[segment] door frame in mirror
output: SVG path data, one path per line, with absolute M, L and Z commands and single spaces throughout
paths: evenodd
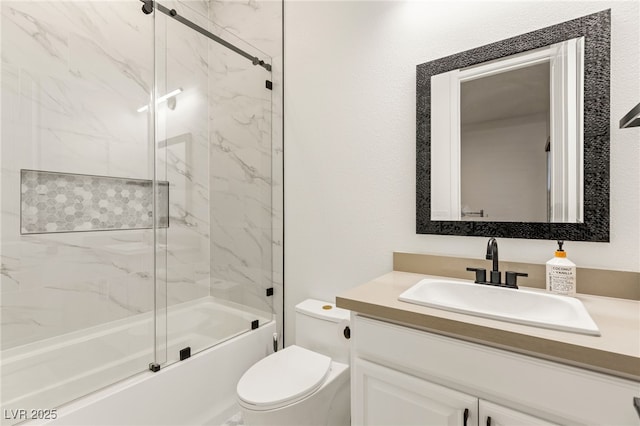
M 541 239 L 604 242 L 609 242 L 609 173 L 610 127 L 610 9 L 603 11 L 429 62 L 417 66 L 416 83 L 417 95 L 416 116 L 416 233 L 429 234 L 471 236 L 490 236 L 512 238 Z M 567 40 L 584 36 L 584 117 L 584 221 L 580 223 L 442 221 L 431 220 L 431 76 L 544 47 Z

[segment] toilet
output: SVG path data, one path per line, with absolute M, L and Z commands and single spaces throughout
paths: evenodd
M 334 304 L 311 299 L 302 302 L 295 307 L 296 344 L 285 348 L 266 357 L 255 364 L 244 373 L 237 385 L 237 398 L 242 412 L 244 424 L 248 426 L 277 425 L 305 426 L 350 425 L 349 330 L 350 311 L 338 308 Z

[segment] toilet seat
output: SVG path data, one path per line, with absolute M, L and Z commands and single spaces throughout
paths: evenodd
M 293 403 L 300 400 L 313 393 L 321 387 L 329 374 L 331 365 L 331 358 L 298 346 L 292 345 L 265 358 L 255 364 L 242 376 L 237 386 L 237 394 L 241 404 L 247 408 L 258 411 L 276 409 Z

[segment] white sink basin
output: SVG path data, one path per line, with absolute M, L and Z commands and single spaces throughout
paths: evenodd
M 572 297 L 556 295 L 548 293 L 497 287 L 469 282 L 440 279 L 423 279 L 400 295 L 399 300 L 405 302 L 516 323 L 591 335 L 600 336 L 599 329 L 585 308 L 581 301 Z

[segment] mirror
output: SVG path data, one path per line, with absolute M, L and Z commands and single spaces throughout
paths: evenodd
M 595 241 L 609 241 L 609 58 L 610 14 L 607 10 L 417 66 L 417 233 Z
M 584 38 L 580 37 L 486 63 L 431 76 L 431 135 L 431 177 L 431 220 L 552 222 L 583 222 L 582 154 L 583 50 Z

